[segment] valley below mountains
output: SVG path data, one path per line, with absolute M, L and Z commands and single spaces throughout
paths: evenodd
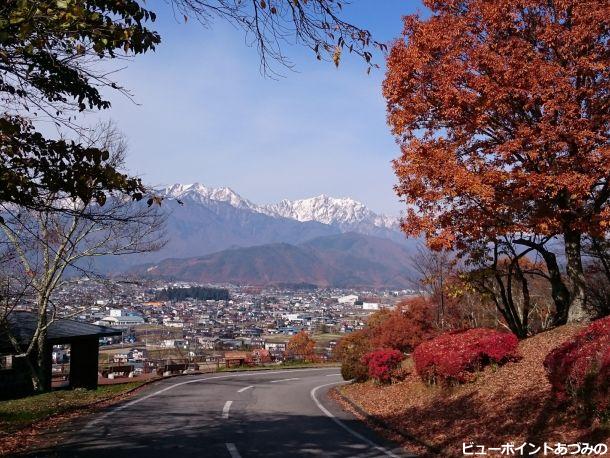
M 256 285 L 307 284 L 323 287 L 413 288 L 415 276 L 410 263 L 410 249 L 390 240 L 350 232 L 342 234 L 316 238 L 297 245 L 277 243 L 229 249 L 199 257 L 165 259 L 158 263 L 138 266 L 130 271 L 137 276 L 170 280 L 175 279 L 206 283 L 232 283 L 244 285 Z
M 189 185 L 178 184 L 156 191 L 163 199 L 162 207 L 167 219 L 166 225 L 167 243 L 160 251 L 141 255 L 107 259 L 103 261 L 103 270 L 140 275 L 148 277 L 203 282 L 265 285 L 279 283 L 309 283 L 321 286 L 407 287 L 411 284 L 412 270 L 408 259 L 416 242 L 408 239 L 399 230 L 398 219 L 374 213 L 361 203 L 349 198 L 335 198 L 323 195 L 295 201 L 284 200 L 273 205 L 258 205 L 244 198 L 229 188 L 210 188 L 197 183 Z

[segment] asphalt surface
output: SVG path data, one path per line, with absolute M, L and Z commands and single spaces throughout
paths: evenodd
M 342 382 L 337 368 L 314 369 L 210 374 L 167 379 L 146 387 L 137 397 L 89 417 L 81 418 L 69 425 L 69 429 L 58 434 L 58 444 L 29 454 L 38 457 L 172 457 L 222 457 L 233 458 L 264 457 L 407 457 L 399 447 L 382 439 L 350 414 L 344 411 L 327 396 L 328 390 Z

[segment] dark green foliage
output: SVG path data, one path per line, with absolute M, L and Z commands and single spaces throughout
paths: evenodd
M 107 109 L 111 104 L 100 94 L 100 88 L 105 86 L 120 89 L 102 73 L 95 73 L 92 64 L 103 59 L 116 57 L 117 53 L 126 54 L 139 54 L 153 49 L 160 41 L 158 34 L 144 27 L 144 21 L 155 19 L 154 14 L 144 9 L 135 1 L 74 0 L 50 1 L 5 0 L 0 7 L 0 98 L 4 114 L 0 118 L 0 201 L 11 202 L 30 207 L 44 206 L 46 194 L 62 192 L 74 198 L 95 199 L 102 205 L 105 201 L 105 191 L 120 191 L 138 199 L 142 198 L 143 187 L 139 180 L 128 177 L 114 167 L 107 151 L 75 142 L 48 139 L 35 130 L 32 120 L 37 118 L 54 121 L 57 125 L 75 128 L 73 113 L 89 109 Z
M 203 300 L 229 300 L 230 298 L 228 290 L 223 288 L 197 287 L 191 287 L 187 288 L 168 288 L 163 290 L 157 294 L 157 300 L 184 300 L 188 298 Z
M 94 200 L 101 204 L 105 203 L 107 191 L 119 191 L 128 193 L 138 200 L 142 197 L 143 188 L 139 179 L 130 177 L 116 170 L 109 161 L 109 152 L 98 148 L 82 146 L 73 142 L 46 139 L 29 124 L 16 117 L 0 117 L 0 202 L 10 202 L 29 207 L 38 207 L 44 200 L 45 194 L 61 192 L 88 202 Z
M 144 9 L 135 1 L 73 0 L 49 1 L 5 0 L 0 8 L 0 27 L 1 91 L 17 97 L 38 97 L 48 102 L 76 102 L 79 110 L 108 108 L 111 104 L 103 99 L 96 86 L 101 80 L 85 69 L 81 57 L 94 55 L 99 59 L 107 57 L 113 58 L 120 51 L 138 54 L 152 49 L 161 41 L 158 34 L 145 28 L 142 22 L 155 19 L 154 14 Z

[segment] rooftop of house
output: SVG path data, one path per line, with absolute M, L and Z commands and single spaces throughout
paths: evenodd
M 69 319 L 57 318 L 48 326 L 47 337 L 47 341 L 51 344 L 69 343 L 71 340 L 89 337 L 105 337 L 121 335 L 121 331 L 113 328 L 84 323 Z M 0 323 L 0 349 L 9 348 L 13 348 L 8 338 L 8 331 L 22 344 L 26 344 L 30 342 L 36 330 L 38 322 L 36 314 L 28 311 L 14 311 L 8 314 L 5 323 Z

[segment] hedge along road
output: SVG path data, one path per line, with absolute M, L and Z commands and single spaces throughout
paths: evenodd
M 350 414 L 341 410 L 327 395 L 329 389 L 343 382 L 336 367 L 298 370 L 248 372 L 175 378 L 166 380 L 150 385 L 136 398 L 90 417 L 84 417 L 71 424 L 68 431 L 61 432 L 58 446 L 33 452 L 30 456 L 85 457 L 228 457 L 232 458 L 306 456 L 337 457 L 407 457 L 400 448 L 382 439 Z

